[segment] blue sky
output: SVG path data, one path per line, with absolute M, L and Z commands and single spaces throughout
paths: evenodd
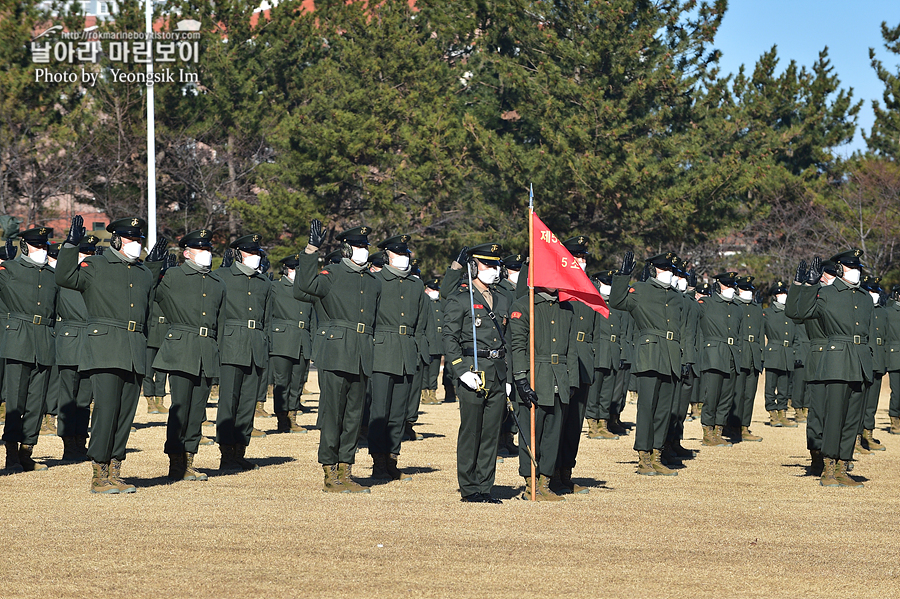
M 900 0 L 730 0 L 722 25 L 717 34 L 715 46 L 722 51 L 721 68 L 723 73 L 736 73 L 742 63 L 749 73 L 760 56 L 774 44 L 778 45 L 779 69 L 783 69 L 793 58 L 799 65 L 811 67 L 824 47 L 828 46 L 830 60 L 845 89 L 852 87 L 855 100 L 864 99 L 857 123 L 857 133 L 853 143 L 838 149 L 839 153 L 845 155 L 866 147 L 858 129 L 869 130 L 874 119 L 871 107 L 871 99 L 880 100 L 884 89 L 871 66 L 868 51 L 870 47 L 875 49 L 878 57 L 890 71 L 897 72 L 900 56 L 889 53 L 884 47 L 879 25 L 885 20 L 890 28 L 900 24 Z

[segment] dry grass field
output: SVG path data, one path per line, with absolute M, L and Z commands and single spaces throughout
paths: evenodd
M 34 455 L 51 466 L 49 471 L 0 477 L 2 552 L 0 556 L 0 597 L 216 598 L 295 597 L 541 597 L 562 596 L 651 598 L 662 597 L 899 597 L 900 436 L 887 435 L 887 390 L 885 385 L 875 431 L 888 451 L 861 458 L 854 473 L 866 483 L 863 489 L 825 489 L 806 473 L 805 428 L 770 428 L 758 394 L 753 431 L 765 440 L 726 448 L 705 448 L 674 477 L 644 477 L 634 474 L 636 459 L 629 436 L 613 442 L 583 439 L 575 479 L 592 491 L 552 505 L 518 500 L 522 483 L 512 458 L 498 466 L 495 494 L 505 500 L 502 505 L 460 503 L 455 470 L 457 403 L 423 406 L 417 427 L 425 439 L 404 444 L 400 465 L 414 480 L 373 486 L 371 494 L 333 495 L 321 493 L 322 471 L 316 460 L 317 434 L 272 434 L 250 445 L 246 456 L 263 465 L 259 471 L 218 476 L 218 448 L 202 445 L 196 464 L 210 475 L 209 481 L 169 484 L 164 453 L 165 415 L 148 415 L 141 399 L 123 474 L 139 488 L 134 495 L 100 496 L 88 493 L 89 464 L 60 465 L 61 439 L 42 436 Z M 354 474 L 367 484 L 372 460 L 361 449 Z M 700 422 L 687 423 L 685 446 L 699 448 Z M 304 401 L 315 408 L 318 398 L 314 372 Z M 275 419 L 257 419 L 256 427 L 274 430 Z M 633 422 L 635 405 L 629 405 L 623 420 Z M 314 425 L 314 413 L 302 416 L 301 424 Z

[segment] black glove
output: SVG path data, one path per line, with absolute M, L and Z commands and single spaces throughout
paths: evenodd
M 693 268 L 689 271 L 688 276 L 688 285 L 693 288 L 696 288 L 697 284 L 697 277 L 694 269 Z
M 167 253 L 164 258 L 164 262 L 161 271 L 161 277 L 169 268 L 173 268 L 177 266 L 177 257 L 172 253 Z
M 634 257 L 634 252 L 628 251 L 624 254 L 622 263 L 620 268 L 618 272 L 619 275 L 625 275 L 630 276 L 635 268 L 636 263 Z
M 640 276 L 638 278 L 639 282 L 646 282 L 650 278 L 651 274 L 650 269 L 650 264 L 646 262 Z
M 70 229 L 64 243 L 67 244 L 77 246 L 86 233 L 86 229 L 83 225 L 83 216 L 77 215 L 72 218 Z
M 456 262 L 461 265 L 465 265 L 468 261 L 468 253 L 469 249 L 468 246 L 464 246 L 460 251 L 457 258 L 456 257 Z
M 164 236 L 160 236 L 148 254 L 146 260 L 149 262 L 158 262 L 164 260 L 168 243 L 168 239 Z
M 755 295 L 755 302 L 758 304 L 762 304 L 764 301 L 766 297 L 766 293 L 761 289 L 760 288 Z
M 807 278 L 809 269 L 805 260 L 801 260 L 798 266 L 795 274 L 794 281 L 801 284 L 805 282 Z
M 802 360 L 798 360 L 800 359 L 794 361 L 794 369 L 803 367 L 803 363 Z
M 519 396 L 524 405 L 530 407 L 538 402 L 538 396 L 531 388 L 527 379 L 528 378 L 524 378 L 515 380 L 515 385 Z
M 625 360 L 624 359 L 620 359 L 619 363 L 618 370 L 620 370 L 624 369 L 625 364 Z
M 263 275 L 269 271 L 271 265 L 269 260 L 267 256 L 264 256 L 261 258 L 259 270 Z
M 691 366 L 688 364 L 683 364 L 681 368 L 681 378 L 685 378 L 690 374 L 691 370 Z
M 101 246 L 97 245 L 95 251 L 95 255 L 102 256 L 107 246 Z
M 310 224 L 309 245 L 314 247 L 319 248 L 324 244 L 325 238 L 325 234 L 321 220 L 315 219 Z
M 823 273 L 822 261 L 817 255 L 813 260 L 812 264 L 809 269 L 807 278 L 807 282 L 811 285 L 817 285 L 819 282 Z
M 227 268 L 233 265 L 234 261 L 234 253 L 233 249 L 229 248 L 225 250 L 222 263 L 221 264 L 221 268 Z
M 5 244 L 7 255 L 7 260 L 13 260 L 17 253 L 17 249 L 15 244 L 12 239 L 7 239 Z

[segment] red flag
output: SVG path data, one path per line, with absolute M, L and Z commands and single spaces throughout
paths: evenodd
M 534 270 L 534 287 L 558 288 L 560 301 L 575 300 L 581 301 L 604 316 L 609 318 L 609 309 L 597 289 L 577 263 L 572 255 L 534 212 L 533 215 L 533 234 L 531 258 Z

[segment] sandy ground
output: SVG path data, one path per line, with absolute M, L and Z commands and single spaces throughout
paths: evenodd
M 769 428 L 759 393 L 753 429 L 765 441 L 704 450 L 673 477 L 634 475 L 636 460 L 630 436 L 616 441 L 583 440 L 574 479 L 592 491 L 555 504 L 521 502 L 516 459 L 498 465 L 495 494 L 505 500 L 502 505 L 464 504 L 459 501 L 455 465 L 458 404 L 423 406 L 417 427 L 425 439 L 404 444 L 400 464 L 414 480 L 373 486 L 371 494 L 337 495 L 321 493 L 322 471 L 316 460 L 317 434 L 272 434 L 251 444 L 246 455 L 263 466 L 259 471 L 217 476 L 218 448 L 202 445 L 196 465 L 210 475 L 209 481 L 169 483 L 164 453 L 165 415 L 148 415 L 141 399 L 123 473 L 138 489 L 134 495 L 100 496 L 88 493 L 89 465 L 59 465 L 63 445 L 57 437 L 41 437 L 35 455 L 50 466 L 49 471 L 0 477 L 2 552 L 0 556 L 0 597 L 508 597 L 581 595 L 588 597 L 900 597 L 900 551 L 897 547 L 900 437 L 887 434 L 887 383 L 877 412 L 877 434 L 888 450 L 861 458 L 854 473 L 865 482 L 865 489 L 825 489 L 806 473 L 805 428 Z M 368 484 L 371 458 L 361 449 L 354 474 Z M 700 422 L 686 423 L 686 447 L 700 448 Z M 314 373 L 303 401 L 315 408 L 319 397 Z M 256 420 L 257 428 L 275 430 L 275 418 Z M 316 413 L 301 416 L 301 424 L 313 426 Z M 633 422 L 635 406 L 630 404 L 622 420 Z

